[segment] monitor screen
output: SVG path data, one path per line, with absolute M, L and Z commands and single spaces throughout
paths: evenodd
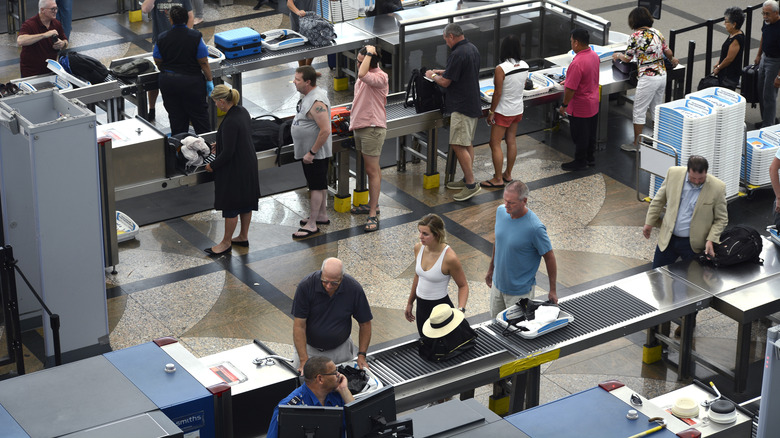
M 341 434 L 343 423 L 343 408 L 339 407 L 307 406 L 299 405 L 301 406 L 279 406 L 278 427 L 278 436 L 286 438 L 342 438 Z
M 385 424 L 396 420 L 396 406 L 393 386 L 387 386 L 382 388 L 345 405 L 344 408 L 344 413 L 347 426 L 347 438 L 363 438 L 382 428 Z
M 638 0 L 638 7 L 644 7 L 648 9 L 654 19 L 658 20 L 661 16 L 662 0 Z

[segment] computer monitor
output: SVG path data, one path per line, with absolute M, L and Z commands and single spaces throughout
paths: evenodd
M 366 438 L 376 436 L 393 436 L 397 437 L 412 436 L 412 420 L 396 421 L 396 406 L 393 386 L 387 386 L 382 388 L 345 405 L 344 412 L 347 428 L 347 438 Z
M 342 438 L 343 416 L 343 409 L 339 407 L 307 406 L 279 406 L 278 427 L 278 436 L 286 438 Z
M 644 7 L 648 9 L 654 19 L 658 20 L 661 16 L 662 0 L 638 0 L 638 7 Z

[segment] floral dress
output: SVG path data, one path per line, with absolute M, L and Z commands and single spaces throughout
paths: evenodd
M 627 49 L 625 55 L 636 60 L 638 64 L 638 77 L 666 75 L 666 69 L 664 63 L 664 53 L 668 48 L 665 39 L 659 31 L 653 28 L 640 28 L 630 35 Z

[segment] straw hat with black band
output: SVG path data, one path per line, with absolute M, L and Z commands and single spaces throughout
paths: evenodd
M 445 336 L 458 327 L 465 318 L 464 313 L 456 309 L 445 303 L 446 304 L 440 304 L 434 307 L 428 320 L 423 325 L 422 330 L 423 334 L 429 338 L 440 338 Z

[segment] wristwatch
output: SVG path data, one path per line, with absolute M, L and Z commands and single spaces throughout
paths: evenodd
M 367 353 L 365 352 L 361 352 L 363 351 L 359 352 L 358 351 L 357 355 L 364 355 L 362 356 L 367 357 Z

